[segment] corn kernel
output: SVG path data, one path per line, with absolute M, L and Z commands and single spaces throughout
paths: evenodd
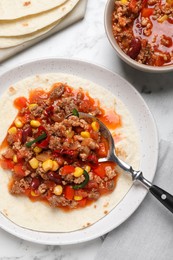
M 91 169 L 91 168 L 88 164 L 86 167 L 85 165 L 85 170 L 89 173 Z
M 58 196 L 62 194 L 63 190 L 62 186 L 60 185 L 58 185 L 54 187 L 53 193 Z
M 96 121 L 95 121 L 91 123 L 91 126 L 94 131 L 98 132 L 100 127 L 99 123 Z
M 17 128 L 22 128 L 23 126 L 23 125 L 22 121 L 18 118 L 16 118 L 14 122 L 14 123 Z
M 13 162 L 16 163 L 18 162 L 17 155 L 13 155 Z
M 39 127 L 41 124 L 38 120 L 31 120 L 30 123 L 31 126 L 35 128 Z
M 31 196 L 35 197 L 39 196 L 39 193 L 34 192 L 36 191 L 31 190 Z
M 39 165 L 39 162 L 35 157 L 30 160 L 29 161 L 30 166 L 34 169 L 37 169 Z
M 74 135 L 74 131 L 68 130 L 67 129 L 65 133 L 68 138 L 72 138 Z
M 74 200 L 79 201 L 83 199 L 83 197 L 81 196 L 76 196 L 78 195 L 74 196 Z
M 34 149 L 33 149 L 36 154 L 40 153 L 42 150 L 43 149 L 37 146 L 35 146 Z
M 160 23 L 162 23 L 169 18 L 168 17 L 166 14 L 161 17 L 156 20 Z
M 8 131 L 9 134 L 16 134 L 17 132 L 17 128 L 15 127 L 11 127 Z
M 28 107 L 30 112 L 33 108 L 34 108 L 38 106 L 37 104 L 30 104 Z
M 79 167 L 75 167 L 75 170 L 73 174 L 75 177 L 80 177 L 83 173 L 83 169 Z
M 123 4 L 125 4 L 129 1 L 125 0 L 121 0 L 122 5 Z
M 90 133 L 87 131 L 82 131 L 81 134 L 82 137 L 85 138 L 90 138 Z
M 59 164 L 55 161 L 53 161 L 53 165 L 51 170 L 53 171 L 57 171 L 59 167 Z
M 42 163 L 42 167 L 45 172 L 46 172 L 52 169 L 53 165 L 53 161 L 50 159 L 47 160 Z

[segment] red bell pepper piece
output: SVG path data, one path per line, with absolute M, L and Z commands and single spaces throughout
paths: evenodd
M 70 186 L 66 186 L 64 192 L 65 198 L 69 200 L 73 200 L 74 194 L 75 193 L 74 189 Z
M 144 17 L 148 17 L 152 15 L 154 10 L 153 8 L 143 8 L 141 12 L 141 16 Z
M 6 158 L 0 160 L 0 165 L 2 168 L 6 170 L 10 170 L 14 168 L 14 162 L 9 159 L 4 159 Z
M 102 178 L 106 177 L 105 176 L 105 168 L 103 164 L 99 164 L 98 167 L 97 166 L 94 170 L 94 173 Z
M 86 205 L 87 199 L 85 198 L 79 201 L 78 202 L 79 207 L 84 207 Z
M 64 175 L 73 173 L 75 171 L 75 167 L 70 165 L 66 165 L 62 167 L 61 170 L 61 175 Z
M 21 109 L 27 107 L 27 102 L 28 102 L 26 98 L 24 97 L 19 97 L 15 99 L 14 102 L 14 106 L 19 109 Z
M 15 175 L 16 175 L 20 177 L 24 177 L 25 175 L 25 171 L 23 169 L 23 165 L 21 164 L 18 164 L 14 165 L 14 171 Z

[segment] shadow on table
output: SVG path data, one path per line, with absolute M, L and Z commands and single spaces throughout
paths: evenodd
M 159 92 L 163 91 L 166 92 L 172 90 L 173 90 L 173 70 L 172 72 L 164 73 L 153 73 L 143 72 L 138 70 L 131 67 L 121 60 L 119 62 L 120 69 L 123 77 L 128 81 L 140 92 L 146 94 L 150 94 L 153 92 Z

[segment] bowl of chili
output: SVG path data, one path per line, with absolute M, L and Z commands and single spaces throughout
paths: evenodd
M 173 0 L 167 0 L 163 3 L 159 0 L 108 0 L 107 4 L 106 4 L 104 21 L 106 34 L 112 46 L 120 58 L 128 64 L 137 69 L 148 72 L 167 72 L 173 70 L 173 34 L 171 33 L 173 26 Z

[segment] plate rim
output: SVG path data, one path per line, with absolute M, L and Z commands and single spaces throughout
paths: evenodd
M 137 204 L 133 205 L 132 210 L 121 220 L 117 226 L 113 226 L 110 228 L 105 229 L 96 234 L 92 234 L 88 235 L 85 229 L 80 230 L 71 232 L 63 233 L 41 232 L 29 230 L 16 225 L 9 220 L 0 212 L 0 222 L 3 219 L 4 223 L 9 222 L 12 224 L 12 228 L 5 226 L 1 222 L 0 227 L 4 230 L 19 238 L 24 239 L 28 241 L 41 244 L 62 245 L 66 245 L 86 242 L 97 238 L 109 232 L 117 227 L 127 220 L 137 209 L 144 199 L 148 192 L 148 189 L 142 189 L 134 184 L 130 189 L 128 193 L 131 192 L 133 193 L 136 188 L 138 189 L 141 195 L 139 199 Z M 158 159 L 159 141 L 158 133 L 156 123 L 154 118 L 148 106 L 145 101 L 141 95 L 133 85 L 124 78 L 118 74 L 108 69 L 104 66 L 88 61 L 79 59 L 73 59 L 53 57 L 48 57 L 50 58 L 33 59 L 26 61 L 28 62 L 23 62 L 15 66 L 8 68 L 0 74 L 0 78 L 7 76 L 10 72 L 30 66 L 34 63 L 38 63 L 43 61 L 48 63 L 55 62 L 70 62 L 70 65 L 74 65 L 74 63 L 78 63 L 83 65 L 85 67 L 89 66 L 93 67 L 97 70 L 103 71 L 112 75 L 127 84 L 135 94 L 142 104 L 147 112 L 152 124 L 153 131 L 155 140 L 154 139 L 155 147 L 155 153 L 152 178 L 150 180 L 152 181 L 154 177 L 156 171 Z M 66 241 L 55 241 L 56 236 L 54 235 L 58 234 L 61 236 L 62 234 L 79 233 L 81 232 L 83 235 L 87 234 L 87 237 L 83 236 L 83 238 L 70 239 L 66 239 Z M 27 234 L 29 232 L 34 233 L 34 237 Z M 104 219 L 108 217 L 111 214 L 109 213 Z M 46 235 L 52 237 L 50 238 L 46 238 Z M 97 81 L 93 83 L 100 84 Z M 71 74 L 68 72 L 62 72 L 64 73 Z M 41 74 L 49 72 L 45 71 Z M 92 81 L 88 77 L 87 80 Z M 24 230 L 24 234 L 20 233 Z M 91 227 L 95 225 L 94 223 Z M 123 204 L 123 201 L 120 202 Z M 34 75 L 33 73 L 30 75 Z M 38 72 L 34 73 L 37 74 Z M 45 236 L 42 235 L 45 234 Z

